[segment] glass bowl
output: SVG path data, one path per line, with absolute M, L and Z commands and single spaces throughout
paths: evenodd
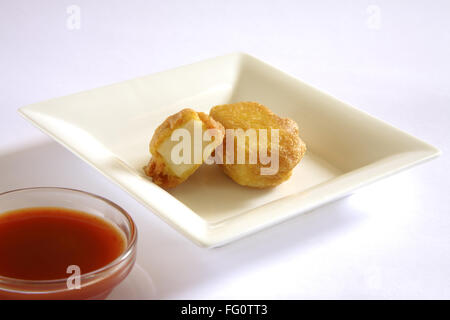
M 126 247 L 120 256 L 108 264 L 96 270 L 80 275 L 80 285 L 78 289 L 68 286 L 66 278 L 51 280 L 28 280 L 5 277 L 0 274 L 0 299 L 104 299 L 129 273 L 134 265 L 136 257 L 137 229 L 130 215 L 123 209 L 109 200 L 93 194 L 78 190 L 62 188 L 43 187 L 13 190 L 0 194 L 0 215 L 6 212 L 20 209 L 42 207 L 56 207 L 82 211 L 102 218 L 120 229 L 124 234 L 127 242 Z

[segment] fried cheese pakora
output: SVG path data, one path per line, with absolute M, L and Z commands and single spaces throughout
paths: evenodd
M 154 183 L 164 188 L 173 188 L 184 181 L 197 170 L 200 165 L 213 153 L 215 148 L 222 143 L 225 131 L 222 125 L 204 113 L 187 108 L 168 117 L 155 131 L 151 140 L 149 149 L 152 156 L 148 164 L 144 169 L 145 174 L 153 179 Z
M 221 165 L 224 173 L 237 183 L 241 185 L 258 188 L 274 187 L 289 179 L 295 166 L 299 163 L 306 151 L 306 146 L 299 136 L 299 129 L 297 123 L 291 119 L 279 117 L 268 108 L 256 102 L 239 102 L 239 103 L 220 105 L 213 107 L 210 112 L 210 116 L 225 127 L 226 133 L 222 146 L 223 160 Z M 270 161 L 270 167 L 275 170 L 268 170 L 268 157 Z M 261 151 L 266 150 L 266 158 Z M 241 162 L 243 154 L 246 161 Z

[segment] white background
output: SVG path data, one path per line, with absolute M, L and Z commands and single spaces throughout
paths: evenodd
M 205 298 L 450 298 L 450 176 L 449 172 L 450 134 L 450 1 L 444 1 L 220 1 L 95 1 L 91 0 L 17 1 L 0 0 L 0 192 L 15 188 L 47 185 L 77 188 L 97 193 L 113 200 L 130 212 L 138 224 L 140 233 L 138 262 L 152 277 L 158 299 Z M 444 152 L 441 157 L 371 185 L 346 198 L 222 248 L 207 250 L 195 246 L 101 175 L 22 119 L 16 110 L 24 105 L 149 74 L 233 51 L 247 52 L 434 145 Z M 67 27 L 69 15 L 66 11 L 70 5 L 77 5 L 81 11 L 80 30 Z

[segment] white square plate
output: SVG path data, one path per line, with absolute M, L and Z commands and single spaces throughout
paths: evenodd
M 200 245 L 211 247 L 221 245 L 310 210 L 315 207 L 344 196 L 361 186 L 438 155 L 439 150 L 280 71 L 246 54 L 236 53 L 136 79 L 27 106 L 20 109 L 22 115 L 73 152 L 119 185 L 175 228 Z M 187 107 L 208 113 L 212 106 L 239 101 L 257 101 L 267 106 L 280 116 L 292 118 L 299 123 L 301 136 L 308 146 L 308 152 L 287 182 L 273 189 L 261 190 L 239 186 L 224 175 L 216 165 L 204 165 L 184 183 L 168 192 L 155 185 L 144 174 L 142 169 L 149 159 L 148 144 L 156 127 L 169 115 Z

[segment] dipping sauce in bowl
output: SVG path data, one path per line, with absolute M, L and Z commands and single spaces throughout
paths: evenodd
M 32 280 L 52 280 L 67 277 L 68 266 L 78 266 L 83 273 L 94 271 L 108 264 L 114 260 L 124 251 L 126 244 L 125 236 L 119 229 L 104 219 L 83 212 L 61 208 L 42 208 L 31 208 L 8 212 L 0 215 L 0 275 L 13 278 Z
M 134 223 L 129 215 L 122 209 L 108 200 L 82 191 L 58 188 L 34 188 L 17 190 L 0 194 L 0 299 L 104 299 L 112 289 L 126 277 L 135 263 L 137 234 Z

